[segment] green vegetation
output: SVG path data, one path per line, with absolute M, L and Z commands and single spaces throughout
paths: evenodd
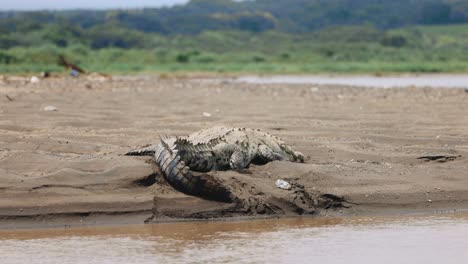
M 122 73 L 148 71 L 168 72 L 189 71 L 275 73 L 360 72 L 468 72 L 468 16 L 468 2 L 459 0 L 421 0 L 417 1 L 397 0 L 378 1 L 370 0 L 279 0 L 275 1 L 265 0 L 238 2 L 227 0 L 192 0 L 189 4 L 170 8 L 134 10 L 38 12 L 0 12 L 0 73 L 9 73 L 51 71 L 61 71 L 56 59 L 60 55 L 90 71 Z

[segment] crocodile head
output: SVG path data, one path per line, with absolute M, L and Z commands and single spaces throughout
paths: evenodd
M 294 150 L 292 154 L 293 160 L 294 161 L 304 163 L 304 156 L 301 152 L 295 151 Z
M 295 162 L 299 162 L 303 163 L 304 161 L 304 155 L 300 152 L 296 151 L 292 149 L 287 145 L 285 144 L 281 144 L 280 146 L 281 148 L 286 154 L 288 156 L 288 160 Z

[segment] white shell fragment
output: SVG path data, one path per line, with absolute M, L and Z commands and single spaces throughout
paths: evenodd
M 275 183 L 277 187 L 284 190 L 290 190 L 291 188 L 291 184 L 283 180 L 279 179 Z
M 57 107 L 49 105 L 50 106 L 45 106 L 43 110 L 46 111 L 57 111 L 58 110 Z
M 211 113 L 205 112 L 204 112 L 201 114 L 205 117 L 211 117 Z
M 40 79 L 38 77 L 34 76 L 32 76 L 30 80 L 31 83 L 36 83 L 40 82 Z

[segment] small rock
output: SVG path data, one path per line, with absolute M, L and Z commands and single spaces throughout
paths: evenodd
M 429 199 L 428 202 L 431 203 L 432 203 L 432 200 Z
M 205 112 L 204 112 L 201 114 L 205 117 L 211 117 L 212 116 L 211 113 Z
M 44 107 L 44 111 L 57 111 L 58 109 L 54 106 L 49 105 L 49 106 Z
M 31 83 L 36 83 L 40 82 L 40 79 L 36 76 L 32 76 L 30 80 Z
M 312 92 L 318 92 L 319 90 L 319 88 L 317 87 L 311 87 L 310 90 Z
M 275 183 L 277 187 L 284 190 L 290 190 L 291 188 L 291 184 L 283 180 L 279 179 Z
M 71 69 L 70 74 L 72 77 L 78 77 L 80 73 L 76 70 L 75 69 Z

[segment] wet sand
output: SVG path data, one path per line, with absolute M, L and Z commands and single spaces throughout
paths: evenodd
M 2 257 L 2 263 L 78 263 L 191 263 L 379 263 L 384 259 L 391 259 L 393 263 L 464 263 L 468 257 L 466 246 L 466 237 L 468 233 L 468 215 L 461 213 L 425 216 L 317 218 L 294 218 L 220 222 L 201 222 L 93 227 L 39 229 L 23 230 L 0 230 L 0 253 Z
M 293 200 L 294 194 L 275 188 L 274 183 L 278 178 L 301 184 L 307 192 L 329 193 L 346 197 L 349 208 L 318 211 L 319 215 L 351 215 L 400 214 L 468 209 L 468 136 L 467 93 L 462 89 L 432 89 L 428 88 L 384 89 L 302 84 L 248 84 L 217 80 L 183 79 L 159 79 L 155 77 L 131 77 L 102 82 L 98 80 L 52 78 L 36 83 L 27 83 L 20 78 L 0 83 L 0 227 L 15 228 L 38 226 L 74 226 L 94 224 L 140 223 L 153 216 L 156 207 L 161 220 L 170 220 L 232 216 L 239 217 L 243 214 L 215 215 L 228 205 L 184 195 L 165 183 L 148 158 L 123 156 L 129 149 L 154 143 L 162 135 L 185 135 L 200 129 L 218 125 L 257 128 L 278 136 L 309 157 L 305 164 L 275 162 L 262 166 L 252 166 L 247 173 L 230 172 L 214 173 L 218 178 L 239 179 L 251 189 L 250 193 L 262 198 L 262 193 L 271 193 L 278 202 Z M 281 206 L 281 215 L 297 215 L 293 207 Z M 248 213 L 248 217 L 263 216 L 261 211 Z M 55 106 L 58 111 L 43 111 L 49 105 Z

